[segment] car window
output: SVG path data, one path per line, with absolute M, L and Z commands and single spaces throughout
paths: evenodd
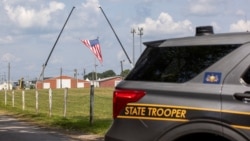
M 231 52 L 236 49 L 240 45 L 222 45 L 218 46 L 198 46 L 176 47 L 148 47 L 141 56 L 137 62 L 135 67 L 131 71 L 125 79 L 125 80 L 144 81 L 166 82 L 181 83 L 185 82 L 190 80 L 196 76 L 204 70 L 219 60 L 223 57 Z
M 249 67 L 242 76 L 242 78 L 246 84 L 250 84 L 250 67 Z

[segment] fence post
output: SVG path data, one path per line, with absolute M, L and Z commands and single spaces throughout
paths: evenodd
M 22 107 L 24 111 L 25 109 L 25 92 L 26 91 L 22 90 L 22 103 L 23 107 Z
M 12 107 L 14 107 L 14 106 L 15 101 L 14 103 L 15 99 L 14 91 L 12 91 Z
M 5 107 L 7 104 L 7 90 L 5 90 Z
M 93 122 L 93 118 L 94 112 L 93 114 L 94 108 L 93 110 L 94 106 L 94 85 L 91 85 L 90 94 L 90 123 L 92 126 Z
M 51 118 L 52 112 L 52 89 L 50 87 L 49 92 L 49 115 Z
M 37 89 L 36 92 L 36 112 L 38 115 L 38 109 L 39 111 L 38 107 L 39 103 L 38 102 L 38 97 L 39 95 Z
M 67 107 L 67 102 L 68 92 L 68 88 L 65 88 L 64 91 L 64 117 L 66 117 Z

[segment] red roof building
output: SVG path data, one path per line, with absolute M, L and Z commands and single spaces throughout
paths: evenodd
M 120 76 L 113 76 L 115 77 L 110 77 L 98 80 L 99 84 L 99 87 L 115 87 L 121 80 L 122 82 L 122 77 Z
M 66 76 L 61 76 L 57 77 L 46 79 L 42 81 L 37 81 L 36 84 L 37 89 L 47 89 L 52 88 L 50 89 L 63 88 L 89 88 L 90 86 L 90 82 L 85 80 L 77 79 L 72 77 Z

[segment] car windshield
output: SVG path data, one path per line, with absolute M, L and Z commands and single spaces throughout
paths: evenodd
M 147 47 L 146 49 L 137 62 L 135 67 L 131 71 L 125 79 L 125 80 L 142 81 L 166 82 L 179 83 L 187 82 L 196 76 L 204 70 L 240 46 L 241 45 L 222 45 L 218 46 L 198 46 L 176 47 Z

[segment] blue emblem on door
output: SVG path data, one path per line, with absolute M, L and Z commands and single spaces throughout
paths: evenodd
M 220 84 L 221 80 L 221 72 L 205 72 L 203 83 L 214 84 Z

